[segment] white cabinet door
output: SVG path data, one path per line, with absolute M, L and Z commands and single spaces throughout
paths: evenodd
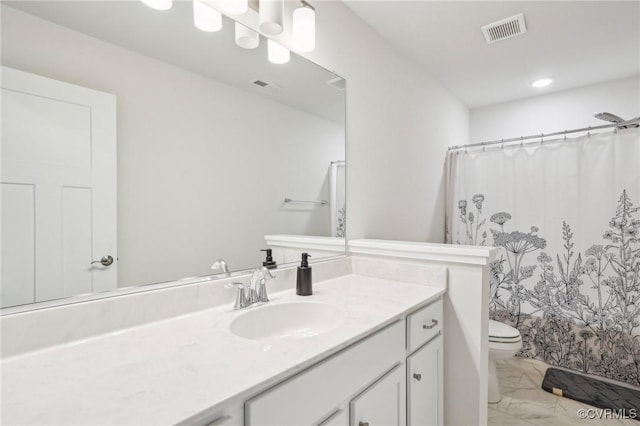
M 399 365 L 353 400 L 350 402 L 351 422 L 351 426 L 404 426 L 406 417 L 405 412 L 406 408 L 405 389 L 405 379 L 404 368 Z
M 407 426 L 434 426 L 443 424 L 443 380 L 442 357 L 442 337 L 438 336 L 417 351 L 407 359 Z
M 1 298 L 3 307 L 48 300 L 79 294 L 108 290 L 117 287 L 116 194 L 116 106 L 115 96 L 2 66 L 2 139 L 1 154 L 2 274 Z M 107 266 L 89 263 L 109 255 L 113 256 L 114 264 Z

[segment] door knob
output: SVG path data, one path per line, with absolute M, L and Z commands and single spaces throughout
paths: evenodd
M 413 374 L 413 378 L 414 378 L 418 381 L 420 381 L 422 377 L 423 376 L 419 373 L 415 373 Z
M 100 260 L 92 261 L 90 264 L 100 263 L 103 266 L 110 266 L 114 261 L 113 257 L 109 255 L 105 256 L 103 256 Z
M 368 422 L 364 422 L 360 421 L 359 424 L 359 426 L 369 426 L 369 423 Z

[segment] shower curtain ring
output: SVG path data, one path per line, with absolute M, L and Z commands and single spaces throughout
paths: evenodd
M 564 134 L 564 139 L 566 142 L 567 136 L 567 129 L 565 129 Z
M 481 143 L 483 151 L 484 153 L 485 151 L 485 142 L 483 142 Z
M 590 130 L 591 132 L 591 126 L 589 126 L 588 129 L 587 136 L 590 137 L 591 135 Z
M 520 147 L 523 147 L 523 136 L 521 136 L 520 139 Z
M 542 132 L 541 134 L 540 138 L 541 136 L 540 144 L 542 145 L 544 141 L 543 138 L 544 138 L 544 134 Z

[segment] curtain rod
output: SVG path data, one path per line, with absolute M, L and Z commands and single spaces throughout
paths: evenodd
M 485 147 L 500 144 L 516 142 L 531 139 L 535 139 L 555 136 L 564 135 L 571 133 L 586 132 L 602 129 L 613 128 L 623 128 L 628 125 L 636 125 L 635 128 L 640 122 L 640 117 L 634 119 L 622 122 L 611 124 L 596 126 L 591 126 L 584 128 L 568 130 L 545 134 L 543 133 L 539 134 L 506 139 L 496 140 L 487 142 L 483 142 L 471 144 L 450 146 L 447 150 L 455 150 L 479 147 Z

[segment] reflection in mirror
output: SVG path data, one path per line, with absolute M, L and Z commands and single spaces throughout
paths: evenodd
M 255 268 L 264 260 L 265 235 L 287 235 L 323 237 L 344 246 L 345 218 L 344 174 L 345 136 L 345 83 L 341 78 L 293 53 L 288 64 L 275 65 L 268 62 L 264 37 L 253 51 L 235 45 L 233 21 L 223 17 L 223 31 L 211 33 L 194 28 L 191 2 L 175 2 L 171 11 L 152 10 L 139 1 L 6 1 L 2 3 L 2 308 L 77 295 L 212 274 L 211 264 L 223 258 L 231 271 Z

